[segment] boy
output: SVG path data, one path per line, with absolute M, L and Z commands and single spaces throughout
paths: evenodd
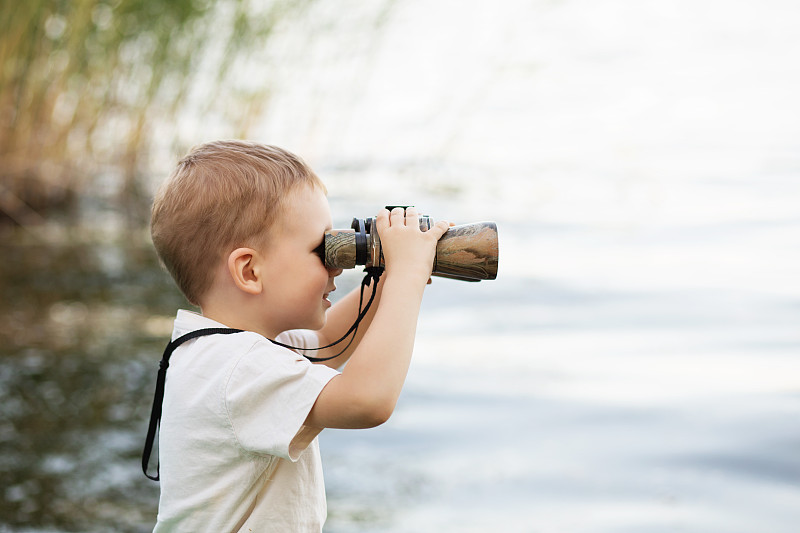
M 327 513 L 317 437 L 323 428 L 368 428 L 384 423 L 393 411 L 408 370 L 423 291 L 431 272 L 436 243 L 449 226 L 443 221 L 425 233 L 419 230 L 415 209 L 382 210 L 375 219 L 385 255 L 385 267 L 373 305 L 348 350 L 329 362 L 313 364 L 293 350 L 273 344 L 270 339 L 303 349 L 324 346 L 343 336 L 358 314 L 358 293 L 354 291 L 332 307 L 328 297 L 341 270 L 327 270 L 319 254 L 325 231 L 331 228 L 331 217 L 322 182 L 301 159 L 279 148 L 240 141 L 223 141 L 197 146 L 185 157 L 159 191 L 153 205 L 151 232 L 157 253 L 188 300 L 201 308 L 201 315 L 179 310 L 172 339 L 202 328 L 234 328 L 242 332 L 202 336 L 179 345 L 169 360 L 159 438 L 161 493 L 156 531 L 271 531 L 290 532 L 321 531 Z M 334 346 L 313 354 L 319 357 L 334 355 L 342 348 Z M 341 373 L 335 369 L 348 360 Z

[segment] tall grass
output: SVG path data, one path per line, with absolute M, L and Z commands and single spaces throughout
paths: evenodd
M 207 58 L 213 54 L 215 74 L 208 89 L 201 93 L 208 103 L 214 100 L 236 55 L 264 46 L 274 25 L 283 17 L 300 11 L 310 0 L 276 0 L 256 3 L 245 0 L 54 0 L 1 0 L 0 33 L 0 220 L 26 226 L 42 220 L 53 207 L 69 203 L 94 174 L 111 170 L 118 178 L 120 196 L 136 195 L 145 167 L 156 124 L 168 123 L 180 110 L 190 88 L 199 81 L 197 74 Z M 246 128 L 248 114 L 242 111 L 231 119 Z

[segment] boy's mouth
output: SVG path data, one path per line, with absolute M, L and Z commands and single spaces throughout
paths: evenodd
M 332 282 L 334 280 L 329 280 L 329 285 L 325 288 L 329 289 L 324 293 L 323 294 L 322 298 L 324 302 L 325 302 L 329 305 L 331 305 L 331 303 L 329 299 L 330 294 L 336 290 L 337 289 L 336 285 Z

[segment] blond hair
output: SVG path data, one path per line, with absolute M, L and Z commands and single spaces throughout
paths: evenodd
M 320 179 L 299 157 L 278 147 L 236 140 L 211 142 L 194 147 L 178 164 L 156 195 L 152 209 L 151 232 L 153 242 L 160 259 L 188 300 L 195 305 L 212 284 L 215 266 L 227 253 L 241 246 L 262 246 L 266 244 L 269 231 L 279 220 L 288 194 L 302 185 L 325 189 Z

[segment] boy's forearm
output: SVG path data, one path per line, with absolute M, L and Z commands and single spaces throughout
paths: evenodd
M 342 375 L 347 374 L 346 378 L 355 380 L 359 387 L 364 387 L 367 396 L 379 402 L 388 402 L 393 409 L 406 377 L 412 355 L 418 318 L 424 290 L 424 286 L 405 279 L 401 272 L 394 276 L 388 276 L 384 283 L 381 305 L 377 309 L 370 325 L 354 352 Z

